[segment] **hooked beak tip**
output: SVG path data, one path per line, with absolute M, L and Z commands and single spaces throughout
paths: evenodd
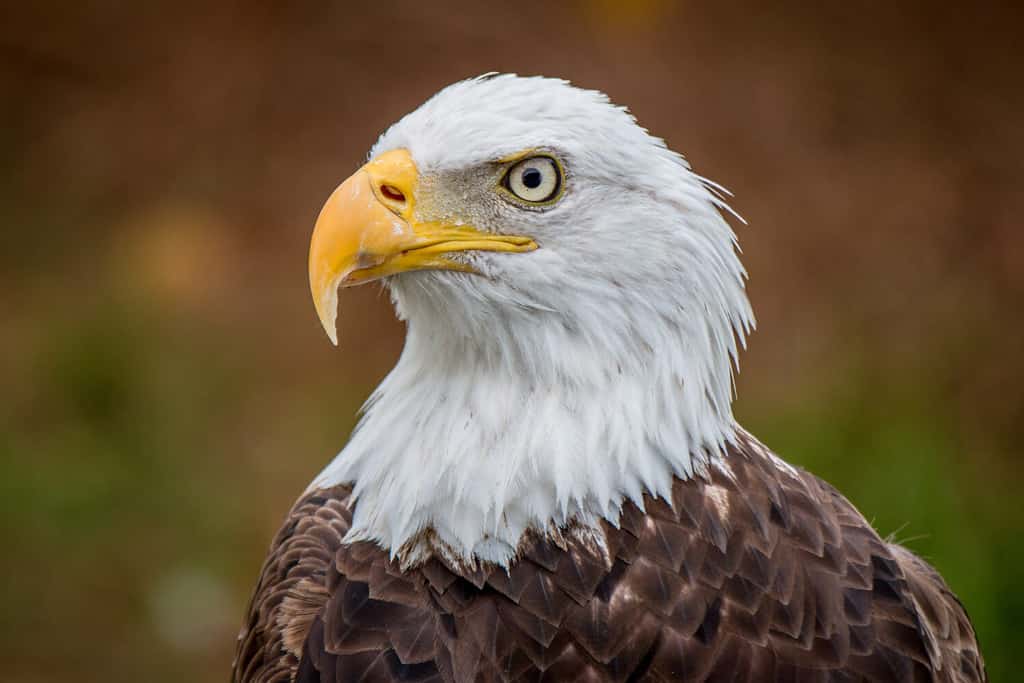
M 327 288 L 317 294 L 315 307 L 322 326 L 332 344 L 338 347 L 337 320 L 338 294 L 338 287 L 340 283 L 341 277 L 337 277 Z

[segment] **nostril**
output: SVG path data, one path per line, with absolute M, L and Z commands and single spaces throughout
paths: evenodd
M 403 192 L 394 186 L 386 184 L 382 184 L 380 187 L 380 191 L 383 196 L 393 201 L 403 203 L 407 200 Z

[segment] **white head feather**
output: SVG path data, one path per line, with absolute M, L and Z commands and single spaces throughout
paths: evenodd
M 363 418 L 347 446 L 312 484 L 312 488 L 352 481 L 357 502 L 349 540 L 372 539 L 411 564 L 432 551 L 508 564 L 524 531 L 605 518 L 615 523 L 624 499 L 641 505 L 644 492 L 668 497 L 673 477 L 689 477 L 717 461 L 736 428 L 731 412 L 733 365 L 754 320 L 744 289 L 745 272 L 737 256 L 735 236 L 720 212 L 727 209 L 709 183 L 690 171 L 688 164 L 600 92 L 578 89 L 561 80 L 502 75 L 462 81 L 443 90 L 385 132 L 370 155 L 405 147 L 412 153 L 433 212 L 486 229 L 532 236 L 541 248 L 526 254 L 474 253 L 469 257 L 483 276 L 447 271 L 410 272 L 386 280 L 399 316 L 408 322 L 406 345 L 398 363 L 369 400 Z M 565 196 L 547 211 L 529 210 L 499 198 L 452 190 L 473 168 L 528 149 L 543 149 L 565 165 Z

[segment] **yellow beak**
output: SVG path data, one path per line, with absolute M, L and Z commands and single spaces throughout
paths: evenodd
M 342 183 L 331 195 L 322 209 L 315 226 L 310 246 L 309 271 L 311 292 L 320 321 L 332 342 L 336 345 L 337 290 L 339 286 L 354 286 L 406 271 L 429 269 L 453 270 L 474 272 L 470 266 L 445 258 L 445 254 L 462 251 L 528 252 L 538 247 L 529 237 L 502 235 L 482 232 L 471 226 L 434 222 L 416 222 L 414 208 L 419 175 L 415 164 L 408 150 L 398 149 L 379 155 Z

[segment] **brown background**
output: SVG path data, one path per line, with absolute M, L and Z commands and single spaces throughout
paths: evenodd
M 728 186 L 750 226 L 738 226 L 759 326 L 742 363 L 738 417 L 779 453 L 839 485 L 876 525 L 932 560 L 962 597 L 978 626 L 993 680 L 1011 680 L 1024 622 L 1020 441 L 1024 433 L 1024 370 L 1023 89 L 1020 10 L 962 4 L 722 7 L 717 3 L 435 3 L 393 1 L 385 3 L 28 3 L 6 9 L 0 29 L 0 529 L 4 545 L 0 589 L 0 679 L 16 681 L 101 680 L 224 681 L 245 602 L 271 535 L 294 497 L 343 444 L 359 405 L 395 360 L 403 334 L 384 297 L 371 288 L 344 293 L 341 352 L 331 348 L 318 326 L 306 288 L 305 257 L 313 219 L 330 190 L 354 169 L 381 130 L 448 82 L 492 70 L 561 76 L 605 91 L 691 160 L 697 171 Z

